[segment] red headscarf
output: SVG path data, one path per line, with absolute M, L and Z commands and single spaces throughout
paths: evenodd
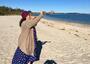
M 21 16 L 23 17 L 21 18 L 26 18 L 29 13 L 31 13 L 31 11 L 22 11 Z

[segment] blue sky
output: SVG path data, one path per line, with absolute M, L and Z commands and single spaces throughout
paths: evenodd
M 42 10 L 49 11 L 53 10 L 57 12 L 73 12 L 86 13 L 90 13 L 90 0 L 0 0 L 0 6 L 4 5 L 7 6 L 14 8 L 19 8 L 27 10 L 36 11 L 41 11 Z

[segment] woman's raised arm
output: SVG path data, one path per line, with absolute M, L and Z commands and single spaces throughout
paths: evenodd
M 37 25 L 37 24 L 43 16 L 44 14 L 44 12 L 41 12 L 39 16 L 38 16 L 34 19 L 32 19 L 26 22 L 26 26 L 30 28 Z

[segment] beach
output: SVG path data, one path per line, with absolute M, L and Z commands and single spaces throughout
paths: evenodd
M 42 20 L 38 23 L 36 29 L 37 27 L 37 32 L 38 40 L 42 41 L 42 42 L 46 41 L 47 42 L 43 44 L 42 47 L 40 58 L 40 60 L 33 63 L 36 64 L 43 64 L 48 60 L 52 60 L 58 64 L 90 64 L 90 26 L 83 25 L 75 23 L 71 23 L 67 22 L 69 23 L 60 22 L 50 21 L 52 20 L 40 19 Z M 21 30 L 19 26 L 19 21 L 21 17 L 19 16 L 0 16 L 0 64 L 11 64 L 11 61 L 15 51 L 18 45 L 18 38 Z

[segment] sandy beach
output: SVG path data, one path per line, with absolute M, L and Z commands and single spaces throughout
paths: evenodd
M 43 64 L 46 62 L 44 61 L 51 60 L 55 61 L 58 64 L 90 64 L 90 26 L 83 25 L 79 24 L 71 23 L 57 22 L 44 19 L 42 19 L 38 24 L 36 28 L 37 28 L 38 40 L 43 41 L 41 42 L 47 41 L 46 43 L 42 45 L 41 55 L 40 56 L 40 60 L 33 63 L 36 64 Z M 19 24 L 20 16 L 0 16 L 0 64 L 11 64 L 11 60 L 15 51 L 16 47 L 17 49 L 18 42 L 18 38 L 20 33 L 20 29 Z

